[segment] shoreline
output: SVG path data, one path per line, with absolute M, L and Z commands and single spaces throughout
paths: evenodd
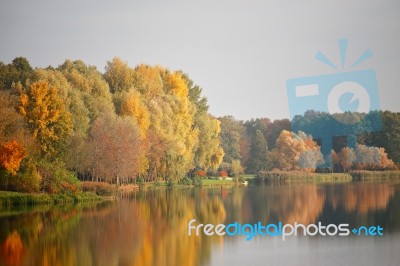
M 58 205 L 74 203 L 95 202 L 99 202 L 107 199 L 109 197 L 102 197 L 90 192 L 81 192 L 73 194 L 59 194 L 37 193 L 16 192 L 12 191 L 0 191 L 0 208 L 4 206 L 11 206 L 34 205 Z
M 203 179 L 203 183 L 201 187 L 206 189 L 222 187 L 246 186 L 247 183 L 255 185 L 282 183 L 310 182 L 323 183 L 344 183 L 370 181 L 387 181 L 400 180 L 400 170 L 380 171 L 366 171 L 351 171 L 347 173 L 313 173 L 290 171 L 267 171 L 258 173 L 257 175 L 245 178 L 245 184 L 226 179 Z M 153 182 L 147 182 L 140 186 L 131 184 L 125 185 L 115 188 L 114 193 L 105 195 L 99 195 L 92 191 L 85 191 L 72 194 L 60 193 L 56 194 L 40 193 L 34 193 L 7 191 L 0 191 L 0 208 L 7 206 L 40 205 L 57 205 L 107 201 L 111 201 L 128 194 L 141 190 L 164 189 L 170 189 L 165 182 L 156 186 Z M 174 184 L 172 189 L 189 188 L 198 188 L 193 185 Z

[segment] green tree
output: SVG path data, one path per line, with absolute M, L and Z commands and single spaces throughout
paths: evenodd
M 267 170 L 268 169 L 267 160 L 267 154 L 268 148 L 267 143 L 261 131 L 260 130 L 256 130 L 255 135 L 251 141 L 250 156 L 247 169 L 246 168 L 247 172 L 252 173 L 256 173 L 263 170 Z
M 264 136 L 268 144 L 269 148 L 270 149 L 276 148 L 275 147 L 276 141 L 282 131 L 285 130 L 290 131 L 291 129 L 291 123 L 289 119 L 281 119 L 279 120 L 275 120 L 266 127 L 266 131 L 264 132 Z
M 216 170 L 222 161 L 224 154 L 223 150 L 220 144 L 220 139 L 219 135 L 221 130 L 220 123 L 216 118 L 208 114 L 209 107 L 207 103 L 207 98 L 201 95 L 202 90 L 199 86 L 194 84 L 187 74 L 183 74 L 182 77 L 185 81 L 189 89 L 189 95 L 188 93 L 189 100 L 193 103 L 196 108 L 193 125 L 198 131 L 198 142 L 194 159 L 194 165 L 205 170 Z
M 0 89 L 11 89 L 13 83 L 22 82 L 20 83 L 25 84 L 27 80 L 34 78 L 34 73 L 32 68 L 29 62 L 26 58 L 22 57 L 18 57 L 13 60 L 11 64 L 6 65 L 0 62 Z
M 19 104 L 19 98 L 15 95 L 11 94 L 10 91 L 0 91 L 0 143 L 2 143 L 13 140 L 16 140 L 20 143 L 26 148 L 31 144 L 31 140 L 30 133 L 27 129 L 27 124 L 24 119 L 16 109 Z
M 219 119 L 221 125 L 220 142 L 225 154 L 223 160 L 225 162 L 231 163 L 235 160 L 241 160 L 240 149 L 240 141 L 242 137 L 243 131 L 244 133 L 244 128 L 241 122 L 236 120 L 233 116 L 225 116 L 220 118 Z
M 378 145 L 374 143 L 374 146 L 384 147 L 390 158 L 391 158 L 398 163 L 400 162 L 400 113 L 396 113 L 388 111 L 382 112 L 382 118 L 384 133 L 384 145 Z

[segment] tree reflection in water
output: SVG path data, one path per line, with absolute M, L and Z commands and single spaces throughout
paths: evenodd
M 223 242 L 223 237 L 188 237 L 187 232 L 187 224 L 191 219 L 195 219 L 199 222 L 214 223 L 223 223 L 225 219 L 225 209 L 218 193 L 201 192 L 194 190 L 155 190 L 146 192 L 139 192 L 130 199 L 124 199 L 117 202 L 109 202 L 86 208 L 72 206 L 68 209 L 55 209 L 32 212 L 16 216 L 9 216 L 0 218 L 0 223 L 9 225 L 1 228 L 1 253 L 0 264 L 13 265 L 113 265 L 197 265 L 205 261 L 210 255 L 213 242 L 219 243 Z
M 28 210 L 8 209 L 0 212 L 0 265 L 200 265 L 208 262 L 218 246 L 222 247 L 225 241 L 246 241 L 242 238 L 226 237 L 188 236 L 187 229 L 188 222 L 192 219 L 196 219 L 196 223 L 226 224 L 237 221 L 241 223 L 255 223 L 259 221 L 266 223 L 274 223 L 280 221 L 284 223 L 299 223 L 308 224 L 320 221 L 324 224 L 333 223 L 349 223 L 353 225 L 382 225 L 385 229 L 385 233 L 396 232 L 400 230 L 400 198 L 399 187 L 394 184 L 349 183 L 347 184 L 298 184 L 252 187 L 245 188 L 240 187 L 217 189 L 161 189 L 135 192 L 130 198 L 88 206 L 73 205 L 63 206 L 41 206 Z

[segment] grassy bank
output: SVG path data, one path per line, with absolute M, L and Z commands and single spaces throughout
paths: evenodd
M 73 194 L 56 194 L 34 193 L 25 193 L 4 191 L 0 191 L 0 206 L 9 205 L 23 205 L 46 204 L 57 204 L 72 203 L 94 201 L 98 201 L 104 198 L 90 192 L 81 192 Z
M 234 180 L 228 180 L 220 179 L 222 180 L 216 179 L 204 179 L 203 182 L 203 186 L 206 187 L 224 186 L 233 186 L 239 183 L 232 181 Z
M 252 181 L 258 184 L 267 183 L 278 183 L 301 182 L 319 182 L 323 183 L 328 182 L 340 182 L 363 181 L 386 180 L 400 180 L 400 171 L 351 171 L 348 173 L 311 173 L 295 171 L 264 171 L 258 173 Z
M 298 182 L 350 182 L 352 179 L 352 175 L 345 173 L 313 173 L 290 171 L 264 171 L 258 173 L 253 180 L 258 184 L 267 183 L 277 183 Z
M 357 171 L 352 171 L 349 173 L 352 177 L 354 181 L 363 181 L 382 180 L 400 180 L 400 172 L 399 170 L 389 171 L 368 171 L 361 170 Z
M 183 188 L 204 187 L 213 187 L 228 186 L 226 187 L 237 185 L 240 183 L 233 181 L 235 180 L 227 179 L 223 179 L 211 178 L 209 179 L 201 179 L 201 181 L 200 182 L 195 184 L 191 183 L 184 184 L 179 182 L 172 182 L 172 184 L 169 184 L 169 182 L 163 181 L 157 181 L 147 182 L 143 183 L 140 187 L 140 189 L 164 188 Z
M 28 193 L 5 191 L 0 191 L 0 206 L 15 206 L 49 204 L 59 204 L 83 202 L 98 201 L 116 197 L 123 197 L 127 194 L 129 194 L 139 189 L 139 185 L 122 185 L 118 187 L 115 185 L 99 182 L 81 182 L 83 192 L 79 192 L 72 194 L 68 194 Z M 207 179 L 203 179 L 201 187 L 232 186 L 238 183 L 231 180 Z M 146 182 L 141 185 L 141 188 L 147 189 L 148 188 L 166 188 L 170 187 L 167 182 Z M 194 185 L 185 185 L 174 182 L 172 186 L 174 188 L 183 188 L 194 187 Z

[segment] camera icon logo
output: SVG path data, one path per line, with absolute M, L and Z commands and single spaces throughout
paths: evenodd
M 303 131 L 322 141 L 321 150 L 325 157 L 329 155 L 332 148 L 332 142 L 335 137 L 345 137 L 347 142 L 346 147 L 354 147 L 356 143 L 357 139 L 356 133 L 368 133 L 382 130 L 380 117 L 374 117 L 373 123 L 369 123 L 368 127 L 362 127 L 365 132 L 359 132 L 360 125 L 364 122 L 353 118 L 350 113 L 363 113 L 368 114 L 370 111 L 379 110 L 379 99 L 376 75 L 374 69 L 358 70 L 351 70 L 353 68 L 372 56 L 372 51 L 368 49 L 350 67 L 349 71 L 343 71 L 335 73 L 289 79 L 286 83 L 290 115 L 292 123 L 292 132 Z M 308 126 L 303 123 L 299 123 L 295 116 L 303 116 L 309 110 L 327 114 L 330 118 L 328 122 L 325 121 L 319 130 L 310 130 Z M 347 44 L 347 40 L 341 39 L 339 43 L 342 67 L 344 68 L 346 59 Z M 339 68 L 320 52 L 317 52 L 316 59 L 331 67 L 336 70 Z
M 368 70 L 354 71 L 315 76 L 290 79 L 287 82 L 287 91 L 289 103 L 290 114 L 292 119 L 297 115 L 303 115 L 306 111 L 311 110 L 328 113 L 332 115 L 348 112 L 352 112 L 367 113 L 372 110 L 379 110 L 379 105 L 376 75 L 374 70 L 370 69 Z M 341 116 L 335 118 L 344 124 L 349 122 L 340 120 Z

